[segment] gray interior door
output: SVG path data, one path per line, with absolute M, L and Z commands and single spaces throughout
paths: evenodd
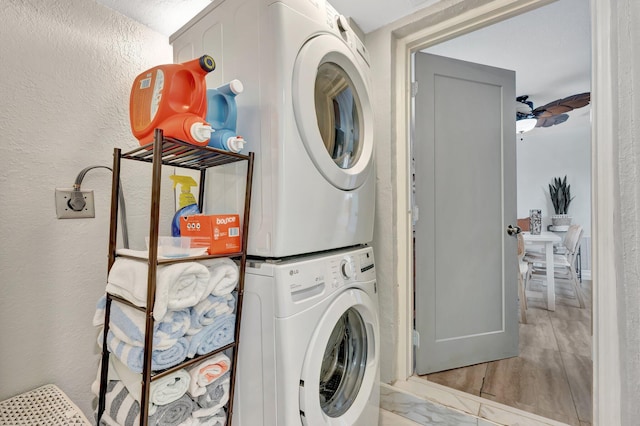
M 506 232 L 507 224 L 516 224 L 516 185 L 515 72 L 423 53 L 415 53 L 415 76 L 418 86 L 415 102 L 415 129 L 413 143 L 415 178 L 415 204 L 419 210 L 419 217 L 414 225 L 415 247 L 415 325 L 420 337 L 416 355 L 416 374 L 425 374 L 518 355 L 517 274 L 517 240 Z

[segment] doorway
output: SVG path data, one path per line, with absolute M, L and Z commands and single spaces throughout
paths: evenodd
M 367 40 L 382 60 L 377 64 L 381 70 L 392 68 L 391 80 L 387 71 L 382 71 L 374 80 L 375 84 L 389 88 L 391 104 L 388 113 L 382 103 L 382 114 L 390 114 L 390 128 L 383 120 L 376 130 L 389 135 L 392 142 L 392 180 L 396 196 L 393 203 L 394 235 L 394 252 L 389 254 L 398 262 L 394 268 L 393 281 L 399 283 L 394 299 L 398 306 L 394 315 L 397 320 L 391 325 L 397 344 L 395 352 L 390 354 L 394 361 L 390 373 L 396 382 L 405 382 L 411 377 L 413 369 L 412 341 L 413 295 L 406 283 L 412 282 L 412 251 L 410 194 L 411 183 L 405 173 L 410 167 L 408 144 L 410 129 L 407 123 L 410 109 L 410 57 L 413 52 L 554 2 L 551 0 L 533 0 L 518 2 L 492 0 L 480 6 L 473 2 L 461 1 L 454 6 L 447 4 L 435 5 L 389 27 Z M 615 176 L 610 166 L 615 160 L 615 146 L 609 142 L 617 127 L 613 117 L 617 108 L 611 90 L 615 70 L 611 68 L 614 53 L 608 41 L 615 32 L 610 23 L 614 4 L 608 0 L 591 2 L 594 34 L 591 49 L 594 56 L 592 90 L 594 96 L 592 130 L 592 183 L 594 199 L 592 224 L 593 242 L 593 278 L 594 314 L 593 323 L 594 423 L 618 424 L 620 417 L 620 370 L 616 291 L 615 244 L 611 237 L 615 232 L 612 210 L 617 201 L 614 190 Z M 386 48 L 392 53 L 384 57 Z M 605 281 L 607 286 L 597 285 Z
M 446 299 L 434 300 L 454 286 L 449 268 L 441 286 L 429 292 L 431 304 L 425 303 L 423 287 L 431 288 L 428 271 L 441 270 L 442 259 L 429 267 L 428 252 L 421 250 L 415 298 L 417 328 L 422 346 L 416 349 L 417 374 L 424 379 L 549 418 L 573 424 L 580 422 L 591 424 L 591 366 L 590 305 L 580 310 L 570 288 L 558 284 L 559 306 L 554 310 L 547 311 L 540 281 L 532 279 L 527 290 L 529 302 L 528 323 L 520 325 L 520 356 L 509 358 L 505 349 L 492 344 L 493 361 L 466 366 L 462 360 L 484 357 L 482 345 L 474 344 L 468 355 L 455 350 L 444 356 L 448 368 L 426 368 L 441 351 L 436 350 L 442 343 L 451 346 L 451 338 L 443 341 L 428 339 L 431 329 L 417 319 L 434 317 L 434 313 L 422 314 L 425 308 L 453 313 L 458 322 L 465 316 L 456 311 L 467 295 L 473 300 L 473 306 L 467 306 L 462 312 L 473 312 L 474 328 L 482 324 L 481 297 L 472 293 L 480 288 L 490 290 L 489 282 L 474 280 L 448 307 Z M 558 98 L 590 91 L 590 20 L 589 5 L 579 0 L 563 0 L 439 44 L 422 51 L 483 65 L 516 70 L 517 96 L 528 95 L 539 106 Z M 540 208 L 544 211 L 546 228 L 551 206 L 544 189 L 554 172 L 568 175 L 575 195 L 573 210 L 576 223 L 583 225 L 590 240 L 590 136 L 589 107 L 571 112 L 567 122 L 548 128 L 538 128 L 517 138 L 518 164 L 518 217 L 528 216 L 529 209 Z M 455 109 L 459 128 L 482 114 L 489 107 L 489 97 L 456 96 L 458 104 Z M 422 172 L 425 168 L 439 170 L 438 164 L 428 167 L 425 157 L 413 155 L 416 192 L 420 192 L 420 187 L 432 185 Z M 422 145 L 430 138 L 420 137 L 425 131 L 421 123 L 429 119 L 417 113 L 414 154 L 421 152 Z M 540 46 L 551 46 L 556 38 L 563 41 L 552 49 L 523 50 L 522 38 L 509 36 L 523 33 Z M 470 219 L 457 222 L 464 228 L 455 239 L 459 244 L 467 235 L 475 235 L 479 232 Z M 424 95 L 424 82 L 439 81 L 428 75 L 421 75 L 416 65 L 417 99 Z M 425 226 L 419 220 L 414 226 L 416 240 L 424 247 L 420 237 L 435 241 L 424 232 Z M 430 223 L 426 216 L 432 209 L 422 199 L 419 216 Z M 459 174 L 478 166 L 458 158 L 455 162 L 465 166 Z M 436 315 L 434 325 L 453 322 Z M 508 325 L 518 326 L 514 316 L 505 316 Z M 455 235 L 455 227 L 447 226 L 441 232 Z M 471 152 L 476 144 L 470 143 L 463 151 Z M 488 312 L 494 314 L 501 311 L 496 305 Z M 446 258 L 446 243 L 439 252 Z M 445 117 L 440 117 L 436 130 L 441 127 Z M 459 259 L 458 270 L 468 263 Z M 456 145 L 467 143 L 453 137 Z M 474 208 L 486 208 L 487 201 Z M 500 252 L 501 245 L 496 245 L 494 252 Z M 510 282 L 515 287 L 515 273 Z M 430 375 L 426 371 L 442 371 Z M 438 145 L 436 151 L 447 147 Z M 440 175 L 431 171 L 435 179 Z

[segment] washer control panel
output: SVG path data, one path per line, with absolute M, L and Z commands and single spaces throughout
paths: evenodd
M 331 277 L 331 283 L 333 288 L 339 288 L 351 283 L 371 280 L 375 278 L 373 254 L 370 249 L 363 252 L 344 255 L 329 261 L 329 273 Z
M 374 264 L 373 250 L 369 247 L 338 251 L 334 254 L 320 254 L 283 261 L 272 265 L 264 265 L 274 269 L 276 302 L 277 317 L 284 317 L 305 309 L 344 287 L 356 286 L 360 283 L 375 281 L 376 275 Z

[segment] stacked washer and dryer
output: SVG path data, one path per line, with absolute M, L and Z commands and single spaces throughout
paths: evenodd
M 255 151 L 254 174 L 242 324 L 233 416 L 234 425 L 248 426 L 269 425 L 374 425 L 378 424 L 379 386 L 379 327 L 376 276 L 372 249 L 367 244 L 372 240 L 374 215 L 373 113 L 371 109 L 369 60 L 367 51 L 345 19 L 325 0 L 217 0 L 171 37 L 175 63 L 211 53 L 219 67 L 207 77 L 207 87 L 216 87 L 235 78 L 244 84 L 244 92 L 236 98 L 238 109 L 238 133 L 247 140 L 246 150 Z M 207 185 L 219 185 L 228 198 L 233 183 L 207 177 Z

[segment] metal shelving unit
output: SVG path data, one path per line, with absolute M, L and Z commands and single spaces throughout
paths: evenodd
M 107 292 L 103 338 L 98 415 L 98 424 L 104 411 L 109 363 L 109 351 L 107 345 L 111 302 L 115 300 L 145 313 L 146 323 L 140 408 L 140 426 L 148 425 L 149 395 L 151 382 L 182 368 L 187 367 L 221 352 L 232 349 L 233 353 L 230 375 L 229 402 L 227 404 L 227 425 L 231 424 L 233 412 L 233 405 L 243 300 L 245 270 L 247 257 L 246 253 L 249 223 L 253 171 L 254 153 L 243 155 L 207 147 L 198 147 L 176 139 L 164 137 L 161 129 L 156 129 L 154 142 L 125 153 L 118 148 L 114 148 L 108 263 L 109 271 L 117 258 L 116 252 L 118 205 L 118 197 L 120 190 L 120 181 L 121 159 L 133 160 L 152 163 L 152 188 L 150 218 L 148 263 L 148 281 L 146 307 L 139 307 L 120 297 Z M 229 257 L 239 262 L 239 280 L 237 288 L 236 321 L 233 342 L 206 354 L 189 359 L 174 367 L 160 371 L 152 371 L 153 331 L 154 322 L 153 313 L 156 291 L 156 270 L 158 266 L 173 263 L 211 259 L 220 257 Z M 203 205 L 206 170 L 210 168 L 241 161 L 247 162 L 246 184 L 242 231 L 242 251 L 238 253 L 173 259 L 158 259 L 158 241 L 162 166 L 170 166 L 200 171 L 199 206 L 201 212 Z

